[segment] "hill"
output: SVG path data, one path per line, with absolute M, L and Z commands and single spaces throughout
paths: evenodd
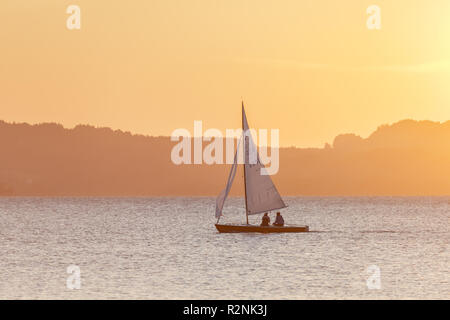
M 176 144 L 167 137 L 151 137 L 84 125 L 80 125 L 72 129 L 65 129 L 61 125 L 50 123 L 35 125 L 0 122 L 0 195 L 35 196 L 134 196 L 217 195 L 224 186 L 228 175 L 229 165 L 174 165 L 170 159 L 171 148 Z M 365 139 L 353 134 L 338 135 L 332 144 L 313 149 L 280 148 L 280 170 L 273 178 L 282 195 L 450 195 L 450 121 L 444 123 L 425 121 L 404 120 L 391 125 L 383 125 Z M 232 194 L 242 194 L 242 172 L 238 171 Z

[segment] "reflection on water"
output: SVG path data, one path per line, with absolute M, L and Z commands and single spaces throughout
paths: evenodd
M 290 207 L 283 212 L 287 224 L 308 224 L 313 232 L 296 234 L 219 234 L 214 227 L 214 198 L 0 198 L 0 298 L 7 299 L 80 299 L 120 298 L 147 299 L 230 299 L 417 298 L 450 298 L 450 252 L 450 198 L 396 198 L 301 197 L 285 199 Z M 230 198 L 226 204 L 224 222 L 245 222 L 243 199 L 239 198 Z M 66 288 L 67 268 L 72 265 L 80 267 L 81 288 L 72 290 Z M 380 289 L 369 289 L 367 282 L 373 275 L 369 266 L 378 266 L 380 271 Z M 250 221 L 259 222 L 260 216 L 252 216 Z

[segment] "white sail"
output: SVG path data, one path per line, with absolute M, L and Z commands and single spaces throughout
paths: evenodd
M 244 144 L 245 178 L 246 198 L 247 214 L 251 215 L 278 209 L 285 208 L 286 206 L 271 179 L 269 175 L 264 175 L 260 174 L 266 169 L 260 161 L 256 146 L 253 141 L 249 128 L 244 108 L 242 104 L 243 130 Z
M 217 219 L 222 215 L 222 211 L 224 204 L 225 201 L 228 195 L 232 185 L 234 178 L 236 174 L 238 161 L 238 154 L 240 146 L 240 143 L 242 136 L 239 140 L 234 158 L 234 162 L 231 168 L 226 187 L 219 195 L 216 200 L 216 208 L 215 215 Z

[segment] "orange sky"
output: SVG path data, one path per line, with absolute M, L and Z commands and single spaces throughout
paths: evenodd
M 354 132 L 365 137 L 379 125 L 407 118 L 444 121 L 450 119 L 450 0 L 373 0 L 369 1 L 303 0 L 226 0 L 178 0 L 125 1 L 87 0 L 1 0 L 0 5 L 0 119 L 21 122 L 58 122 L 68 127 L 84 123 L 154 135 L 169 135 L 174 129 L 184 127 L 193 130 L 193 120 L 203 120 L 203 128 L 240 128 L 240 98 L 244 98 L 250 125 L 259 128 L 280 128 L 280 145 L 321 146 L 341 133 Z M 368 30 L 366 26 L 366 7 L 374 3 L 381 7 L 382 30 Z M 81 30 L 66 29 L 66 9 L 71 3 L 81 6 Z

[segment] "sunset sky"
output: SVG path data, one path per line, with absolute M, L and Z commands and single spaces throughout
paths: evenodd
M 280 141 L 283 146 L 322 146 L 341 133 L 352 132 L 366 137 L 380 125 L 407 118 L 441 121 L 450 120 L 450 1 L 446 0 L 347 0 L 280 0 L 188 0 L 111 1 L 101 0 L 1 0 L 0 8 L 0 119 L 12 122 L 58 122 L 69 128 L 81 123 L 152 135 L 170 135 L 176 128 L 186 128 L 193 131 L 193 120 L 203 120 L 203 128 L 240 128 L 240 100 L 244 99 L 250 126 L 257 128 L 280 128 Z M 381 8 L 382 30 L 368 30 L 366 8 L 373 3 Z M 81 30 L 68 30 L 66 9 L 71 3 L 81 7 Z

